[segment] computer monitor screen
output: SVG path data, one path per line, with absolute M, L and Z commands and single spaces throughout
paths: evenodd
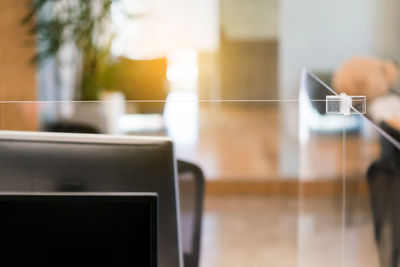
M 157 244 L 157 196 L 153 194 L 101 195 L 74 194 L 62 195 L 36 194 L 32 195 L 0 195 L 0 234 L 1 238 L 0 247 L 0 256 L 1 266 L 7 267 L 28 266 L 132 266 L 152 267 L 156 266 Z

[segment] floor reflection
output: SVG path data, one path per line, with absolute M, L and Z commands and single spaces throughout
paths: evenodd
M 218 267 L 267 266 L 288 267 L 296 266 L 303 267 L 338 266 L 375 267 L 379 266 L 377 252 L 373 234 L 373 226 L 368 201 L 365 197 L 358 206 L 352 220 L 345 222 L 345 228 L 343 228 L 343 216 L 341 199 L 332 197 L 318 197 L 306 198 L 274 196 L 226 196 L 209 195 L 206 199 L 201 258 L 201 267 Z

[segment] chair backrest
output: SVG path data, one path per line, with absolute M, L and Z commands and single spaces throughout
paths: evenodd
M 168 138 L 152 137 L 112 136 L 106 135 L 19 132 L 0 132 L 0 190 L 4 192 L 10 191 L 31 192 L 53 192 L 57 191 L 72 192 L 156 192 L 159 196 L 159 218 L 160 222 L 159 235 L 159 266 L 172 267 L 182 267 L 182 253 L 180 244 L 179 223 L 179 205 L 177 177 L 172 143 Z

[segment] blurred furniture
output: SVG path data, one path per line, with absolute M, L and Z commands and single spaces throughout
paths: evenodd
M 132 100 L 140 100 L 138 101 L 148 100 L 165 101 L 167 96 L 167 81 L 166 77 L 167 69 L 167 62 L 166 58 L 153 59 L 149 60 L 136 60 L 120 57 L 114 63 L 110 68 L 108 80 L 109 80 L 108 87 L 112 90 L 123 92 L 127 101 Z M 164 102 L 139 102 L 135 104 L 136 113 L 162 113 L 164 108 Z
M 325 100 L 326 96 L 329 95 L 333 95 L 333 93 L 326 89 L 324 85 L 312 77 L 308 77 L 307 81 L 307 93 L 311 102 L 311 104 L 318 113 L 322 115 L 326 115 L 326 102 L 324 101 L 311 101 L 314 100 Z M 329 87 L 332 88 L 331 86 L 332 74 L 330 73 L 314 73 L 317 77 Z
M 177 161 L 179 189 L 181 220 L 181 227 L 184 258 L 184 267 L 199 267 L 199 261 L 201 237 L 202 218 L 203 210 L 204 194 L 205 180 L 202 170 L 195 164 L 182 160 Z M 75 124 L 67 122 L 61 122 L 59 123 L 51 124 L 46 127 L 45 130 L 50 132 L 81 133 L 100 133 L 100 131 L 88 125 L 79 124 Z M 68 184 L 62 185 L 64 190 L 62 191 L 81 191 L 76 189 L 77 185 L 69 183 Z
M 220 43 L 219 56 L 221 79 L 221 99 L 278 99 L 278 43 L 274 40 L 239 40 L 231 38 L 223 32 L 220 36 Z
M 202 217 L 203 211 L 204 189 L 205 179 L 202 170 L 197 165 L 181 160 L 177 160 L 178 166 L 179 187 L 181 215 L 181 227 L 183 235 L 182 237 L 183 241 L 184 263 L 184 267 L 199 267 L 199 261 L 201 238 Z
M 101 132 L 93 126 L 85 124 L 77 123 L 66 121 L 62 122 L 58 122 L 49 124 L 44 126 L 44 131 L 49 132 L 73 133 L 83 133 L 94 134 L 98 134 Z
M 372 163 L 367 172 L 367 178 L 369 191 L 374 225 L 375 237 L 379 253 L 381 267 L 397 267 L 399 263 L 400 249 L 400 151 L 391 143 L 385 138 L 381 136 L 381 155 L 379 159 Z M 391 136 L 398 141 L 400 141 L 400 132 L 383 122 L 379 126 Z
M 118 120 L 118 126 L 121 133 L 129 135 L 142 135 L 161 136 L 165 136 L 166 130 L 163 115 L 161 114 L 125 114 L 120 116 Z
M 345 129 L 346 133 L 357 132 L 360 127 L 360 118 L 356 116 L 351 116 L 346 119 L 345 125 L 343 125 L 343 118 L 335 115 L 326 114 L 326 96 L 338 94 L 330 87 L 331 74 L 327 73 L 318 74 L 318 76 L 306 70 L 303 71 L 300 83 L 300 97 L 304 99 L 300 102 L 301 110 L 306 113 L 302 116 L 309 118 L 308 120 L 314 122 L 313 123 L 308 124 L 309 129 L 315 133 L 328 134 L 343 134 L 343 129 Z

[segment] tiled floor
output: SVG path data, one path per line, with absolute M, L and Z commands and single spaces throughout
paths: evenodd
M 343 212 L 341 200 L 332 198 L 312 198 L 306 199 L 299 197 L 233 196 L 208 196 L 206 200 L 203 233 L 201 261 L 201 267 L 253 267 L 263 266 L 286 267 L 292 266 L 307 267 L 336 266 L 379 267 L 378 262 L 371 220 L 368 203 L 364 201 L 358 202 L 351 210 L 347 209 L 347 218 L 346 227 L 343 228 Z

